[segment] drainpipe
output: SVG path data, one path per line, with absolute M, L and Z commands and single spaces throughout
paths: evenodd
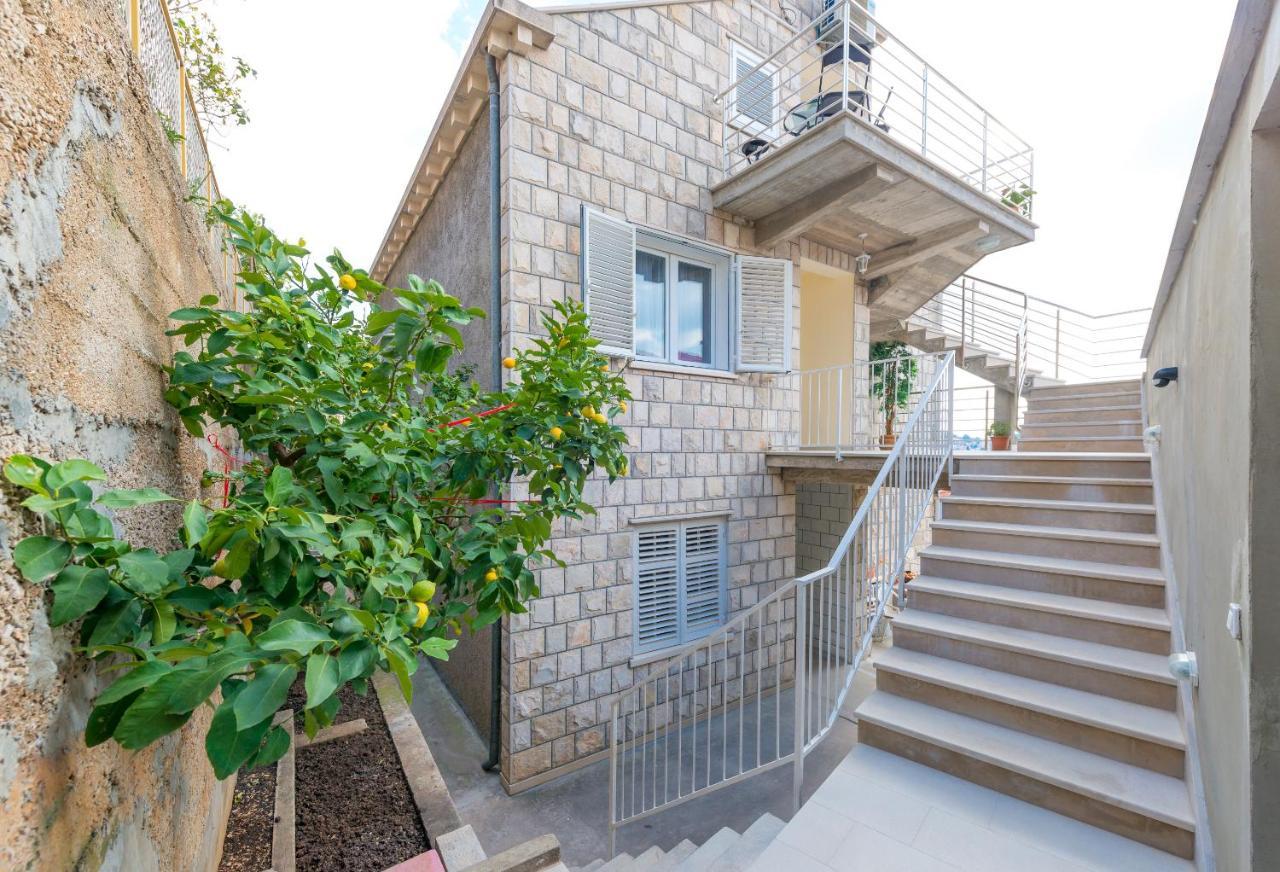
M 496 57 L 486 51 L 485 60 L 488 83 L 489 138 L 490 163 L 489 186 L 490 224 L 490 336 L 492 356 L 492 385 L 495 392 L 503 388 L 501 286 L 500 268 L 501 260 L 500 172 L 500 83 Z M 491 688 L 488 757 L 481 767 L 487 772 L 496 769 L 500 762 L 500 717 L 501 695 L 502 619 L 490 625 L 491 639 L 491 665 L 490 676 Z

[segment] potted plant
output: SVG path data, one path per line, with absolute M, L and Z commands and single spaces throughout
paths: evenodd
M 871 345 L 872 377 L 872 392 L 877 399 L 884 416 L 884 430 L 881 440 L 881 448 L 892 448 L 896 440 L 894 426 L 897 412 L 908 408 L 912 389 L 918 374 L 918 361 L 910 356 L 906 345 L 901 342 L 876 342 Z
M 1032 199 L 1036 193 L 1030 186 L 1021 183 L 1002 190 L 1000 201 L 1003 206 L 1025 217 L 1030 215 Z
M 1011 429 L 1009 423 L 1004 421 L 997 421 L 989 425 L 988 434 L 990 442 L 990 449 L 997 451 L 1009 451 L 1010 443 Z

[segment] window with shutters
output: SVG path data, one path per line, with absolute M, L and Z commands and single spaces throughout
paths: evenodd
M 657 234 L 641 230 L 636 235 L 634 303 L 635 308 L 634 345 L 636 358 L 685 366 L 724 369 L 729 367 L 730 299 L 729 292 L 730 260 L 726 253 L 722 255 Z
M 645 525 L 635 535 L 634 598 L 633 622 L 636 654 L 679 645 L 706 635 L 724 622 L 726 613 L 725 523 L 721 520 L 699 520 L 668 524 Z
M 777 98 L 777 71 L 771 64 L 761 65 L 762 58 L 737 43 L 732 41 L 731 62 L 731 79 L 734 83 L 731 121 L 736 127 L 756 133 L 764 133 L 774 126 L 776 120 L 775 105 Z

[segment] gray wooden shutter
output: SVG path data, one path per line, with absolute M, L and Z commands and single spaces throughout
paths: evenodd
M 740 255 L 735 265 L 737 304 L 737 369 L 744 371 L 783 372 L 790 370 L 792 336 L 792 264 L 788 260 Z
M 629 223 L 583 206 L 581 220 L 581 277 L 584 302 L 589 315 L 591 335 L 600 341 L 599 350 L 608 354 L 631 357 L 634 352 L 635 227 Z
M 752 71 L 761 61 L 737 47 L 735 42 L 735 49 L 733 53 L 734 69 L 734 109 L 740 121 L 749 121 L 766 128 L 771 127 L 774 120 L 774 77 L 768 66 Z
M 675 645 L 680 639 L 679 540 L 677 527 L 644 528 L 636 534 L 635 577 L 636 600 L 633 617 L 635 621 L 636 651 L 646 651 Z
M 682 532 L 684 578 L 684 604 L 685 640 L 695 639 L 713 630 L 723 623 L 724 609 L 723 585 L 724 569 L 723 526 L 719 523 L 684 525 Z

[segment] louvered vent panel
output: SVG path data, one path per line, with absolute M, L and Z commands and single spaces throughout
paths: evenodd
M 679 641 L 679 597 L 678 536 L 676 528 L 642 530 L 637 537 L 637 602 L 635 608 L 638 647 L 645 650 L 663 647 Z
M 739 54 L 735 59 L 736 63 L 735 76 L 737 83 L 734 96 L 736 109 L 739 115 L 766 127 L 773 125 L 774 80 L 771 73 L 766 67 L 751 72 L 758 62 L 753 58 Z
M 685 620 L 687 637 L 692 638 L 704 634 L 722 623 L 721 579 L 722 575 L 722 541 L 720 524 L 687 526 L 684 530 L 685 562 Z
M 791 284 L 791 263 L 785 260 L 759 257 L 740 257 L 738 265 L 738 305 L 739 309 L 738 368 L 745 370 L 770 371 L 785 371 L 789 367 Z
M 586 307 L 590 316 L 591 334 L 600 341 L 600 350 L 617 355 L 629 356 L 633 354 L 635 258 L 635 230 L 632 224 L 584 207 L 582 214 L 583 287 Z

